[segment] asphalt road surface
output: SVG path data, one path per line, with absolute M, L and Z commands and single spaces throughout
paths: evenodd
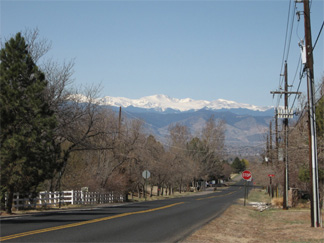
M 127 204 L 116 207 L 101 207 L 83 210 L 73 210 L 61 212 L 38 214 L 13 218 L 6 218 L 1 220 L 1 236 L 0 241 L 17 242 L 176 242 L 183 239 L 197 229 L 219 215 L 238 199 L 244 197 L 244 187 L 242 183 L 228 188 L 207 194 L 200 194 L 196 196 L 187 197 L 164 200 Z

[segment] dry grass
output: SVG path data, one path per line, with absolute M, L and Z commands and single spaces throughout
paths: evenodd
M 274 206 L 278 207 L 282 207 L 283 205 L 283 198 L 281 197 L 279 198 L 274 198 L 271 200 L 271 204 Z
M 312 228 L 310 218 L 310 209 L 294 209 L 284 210 L 276 208 L 277 209 L 269 209 L 262 212 L 257 211 L 250 206 L 244 207 L 241 200 L 238 205 L 234 205 L 227 209 L 221 216 L 200 229 L 187 238 L 184 242 L 228 242 L 232 243 L 239 242 L 241 243 L 248 242 L 324 242 L 324 232 L 323 228 Z M 280 204 L 280 200 L 278 200 L 277 204 Z
M 153 189 L 153 194 L 154 195 L 150 196 L 150 186 L 148 186 L 148 188 L 146 196 L 146 201 L 151 201 L 168 199 L 173 198 L 179 198 L 189 196 L 197 196 L 202 194 L 214 192 L 212 188 L 210 188 L 205 191 L 194 191 L 196 192 L 190 191 L 179 193 L 178 191 L 174 191 L 171 195 L 163 193 L 165 194 L 163 195 L 157 196 L 157 188 L 155 185 Z M 129 196 L 129 200 L 133 202 L 140 202 L 145 201 L 145 199 L 142 194 L 141 197 L 136 196 L 138 195 L 132 195 L 134 196 Z M 217 192 L 227 189 L 226 188 L 228 187 L 217 187 L 216 193 Z
M 324 233 L 323 228 L 314 228 L 310 227 L 310 214 L 309 210 L 290 210 L 284 211 L 281 209 L 272 209 L 261 212 L 255 210 L 250 207 L 246 207 L 239 205 L 234 205 L 227 209 L 222 216 L 211 222 L 207 225 L 194 233 L 184 241 L 186 242 L 241 242 L 239 243 L 246 242 L 324 242 Z

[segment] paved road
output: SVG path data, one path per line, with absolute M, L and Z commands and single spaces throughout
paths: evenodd
M 1 220 L 1 241 L 16 242 L 176 242 L 183 239 L 199 227 L 221 214 L 227 208 L 239 198 L 243 198 L 244 194 L 244 187 L 240 185 L 236 185 L 225 189 L 208 194 L 201 194 L 197 196 L 147 202 L 128 204 L 117 207 L 103 207 L 91 209 L 60 212 L 26 216 Z

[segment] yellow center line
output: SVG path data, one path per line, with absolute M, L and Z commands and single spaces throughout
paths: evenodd
M 89 224 L 108 220 L 127 216 L 132 215 L 146 213 L 164 209 L 172 207 L 178 205 L 182 204 L 185 202 L 180 202 L 160 207 L 146 210 L 134 212 L 125 213 L 117 215 L 101 218 L 86 221 L 75 223 L 64 225 L 53 227 L 42 229 L 30 231 L 25 232 L 6 236 L 2 237 L 0 237 L 0 242 L 7 240 L 18 238 L 25 236 L 33 235 L 42 233 L 47 232 L 63 229 Z

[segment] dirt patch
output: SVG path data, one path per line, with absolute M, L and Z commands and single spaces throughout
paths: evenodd
M 194 233 L 183 242 L 238 242 L 242 243 L 247 242 L 324 242 L 324 233 L 323 228 L 314 228 L 310 227 L 310 211 L 303 209 L 292 209 L 285 211 L 281 209 L 269 209 L 262 212 L 257 211 L 250 206 L 234 205 L 229 208 L 219 217 Z
M 0 212 L 0 216 L 13 216 L 16 214 L 13 213 L 9 214 L 5 212 Z

